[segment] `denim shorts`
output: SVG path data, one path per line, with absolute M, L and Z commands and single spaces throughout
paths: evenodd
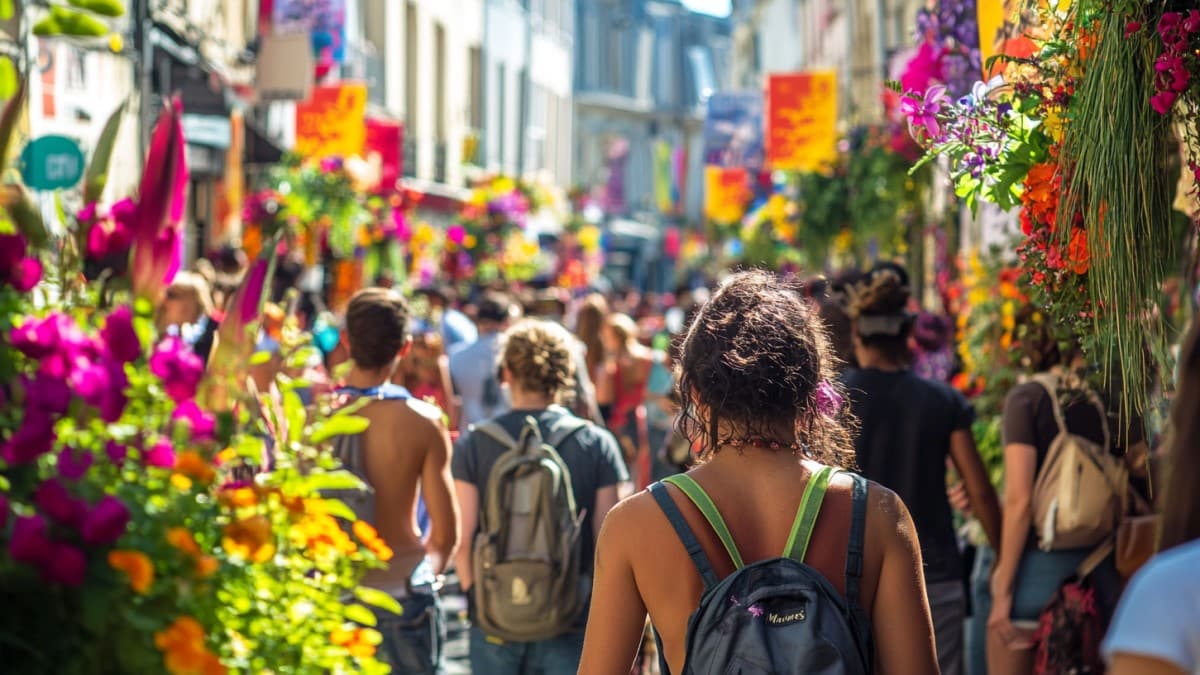
M 1038 621 L 1045 607 L 1065 581 L 1074 575 L 1078 567 L 1091 553 L 1092 549 L 1045 551 L 1037 549 L 1027 549 L 1022 556 L 1015 581 L 1011 615 L 1012 621 Z M 1110 556 L 1097 567 L 1090 577 L 1102 602 L 1108 603 L 1119 592 L 1120 580 Z
M 551 639 L 534 642 L 507 642 L 490 637 L 477 627 L 472 627 L 469 649 L 472 672 L 482 675 L 556 675 L 574 673 L 578 670 L 582 654 L 584 635 L 583 631 L 572 631 Z
M 392 673 L 396 675 L 437 675 L 441 673 L 442 653 L 446 638 L 446 628 L 439 597 L 435 594 L 414 594 L 398 599 L 403 611 L 399 616 L 386 610 L 376 609 L 377 624 L 376 628 L 382 636 L 383 641 L 377 653 L 378 659 L 392 666 Z

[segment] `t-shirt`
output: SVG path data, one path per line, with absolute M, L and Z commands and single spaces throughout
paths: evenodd
M 918 534 L 928 582 L 948 581 L 962 578 L 962 565 L 946 490 L 946 461 L 950 451 L 950 438 L 955 431 L 969 430 L 974 420 L 974 411 L 963 395 L 946 384 L 923 379 L 908 371 L 888 372 L 872 369 L 848 369 L 842 377 L 849 396 L 851 409 L 860 426 L 855 445 L 857 463 L 862 474 L 897 493 L 910 512 Z
M 461 399 L 462 404 L 461 427 L 465 429 L 468 425 L 475 424 L 508 411 L 509 407 L 508 397 L 497 376 L 497 361 L 501 347 L 500 334 L 490 333 L 481 336 L 475 342 L 452 353 L 449 358 L 449 369 L 454 390 Z
M 1060 432 L 1054 416 L 1053 403 L 1047 390 L 1038 382 L 1028 382 L 1014 387 L 1006 397 L 1003 418 L 1002 438 L 1004 444 L 1017 443 L 1033 446 L 1037 452 L 1036 470 L 1041 471 L 1051 445 Z M 1073 395 L 1064 389 L 1059 395 L 1067 428 L 1073 433 L 1100 444 L 1104 441 L 1103 425 L 1104 421 L 1099 410 L 1081 394 Z
M 1120 653 L 1156 658 L 1170 662 L 1187 673 L 1200 675 L 1200 577 L 1196 572 L 1200 567 L 1200 542 L 1192 542 L 1166 552 L 1152 559 L 1132 580 L 1123 595 L 1102 648 L 1105 658 L 1110 661 L 1115 654 Z
M 570 471 L 577 511 L 586 511 L 581 534 L 581 569 L 585 575 L 590 575 L 594 565 L 594 521 L 595 499 L 597 490 L 629 481 L 629 476 L 615 438 L 608 431 L 589 423 L 556 448 Z M 463 435 L 456 444 L 452 461 L 453 479 L 472 484 L 478 489 L 480 505 L 487 503 L 487 484 L 494 463 L 508 449 L 493 439 L 481 433 L 470 431 Z M 519 437 L 527 416 L 536 417 L 544 438 L 548 436 L 552 423 L 564 415 L 570 415 L 563 409 L 555 407 L 540 411 L 513 411 L 493 419 L 515 439 Z M 473 542 L 476 533 L 463 532 L 464 541 Z

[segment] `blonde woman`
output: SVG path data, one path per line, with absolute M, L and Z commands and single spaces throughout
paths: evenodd
M 160 334 L 176 334 L 191 346 L 196 354 L 206 363 L 209 355 L 214 347 L 218 323 L 215 317 L 212 294 L 208 283 L 201 275 L 187 271 L 178 273 L 166 290 L 162 302 L 158 308 L 156 322 Z

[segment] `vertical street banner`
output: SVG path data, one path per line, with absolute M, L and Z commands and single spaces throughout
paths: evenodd
M 761 92 L 717 92 L 708 99 L 704 130 L 704 165 L 727 167 L 744 167 L 756 173 L 762 170 L 764 163 L 763 99 Z
M 658 211 L 663 214 L 670 214 L 675 212 L 676 202 L 673 195 L 677 192 L 673 185 L 672 156 L 672 147 L 666 140 L 657 140 L 653 148 L 653 177 L 655 201 Z
M 1016 58 L 1028 58 L 1034 56 L 1038 50 L 1037 45 L 1027 33 L 1031 29 L 1036 31 L 1037 25 L 1028 25 L 1029 20 L 1036 23 L 1035 17 L 1026 17 L 1021 10 L 1021 3 L 1016 0 L 979 0 L 976 7 L 981 59 L 985 80 L 1004 73 L 1005 64 L 999 61 L 988 67 L 988 61 L 997 55 L 1004 55 Z M 1068 0 L 1058 0 L 1057 7 L 1060 12 L 1066 11 L 1070 4 Z
M 729 167 L 705 166 L 704 214 L 709 220 L 724 224 L 736 223 L 743 217 L 750 194 L 748 172 L 744 167 Z
M 337 85 L 314 88 L 312 96 L 309 100 L 296 105 L 296 129 L 295 152 L 304 157 L 328 157 L 333 156 L 348 157 L 363 154 L 366 139 L 365 112 L 367 93 L 365 83 L 342 83 Z
M 767 161 L 773 170 L 818 171 L 836 158 L 837 87 L 835 70 L 822 70 L 769 75 L 767 102 Z
M 403 125 L 399 121 L 377 118 L 367 118 L 365 122 L 366 137 L 365 144 L 367 154 L 378 153 L 381 160 L 380 184 L 383 191 L 388 192 L 396 189 L 396 183 L 402 172 L 402 151 Z

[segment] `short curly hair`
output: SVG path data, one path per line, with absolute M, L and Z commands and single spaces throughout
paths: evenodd
M 403 296 L 393 290 L 373 287 L 361 290 L 352 297 L 347 310 L 345 324 L 352 359 L 359 367 L 369 370 L 381 369 L 392 363 L 409 338 L 408 324 L 410 315 L 408 304 Z
M 560 324 L 536 319 L 525 319 L 514 325 L 504 333 L 500 363 L 509 373 L 517 385 L 530 392 L 544 395 L 556 400 L 562 400 L 575 385 L 575 363 L 572 351 L 572 337 Z
M 802 297 L 795 285 L 761 271 L 739 273 L 725 281 L 707 304 L 698 312 L 685 338 L 677 371 L 682 408 L 678 424 L 680 433 L 701 447 L 700 459 L 704 460 L 732 441 L 777 442 L 784 446 L 798 443 L 807 457 L 827 464 L 849 468 L 854 465 L 850 428 L 851 418 L 834 371 L 835 362 L 817 309 Z

